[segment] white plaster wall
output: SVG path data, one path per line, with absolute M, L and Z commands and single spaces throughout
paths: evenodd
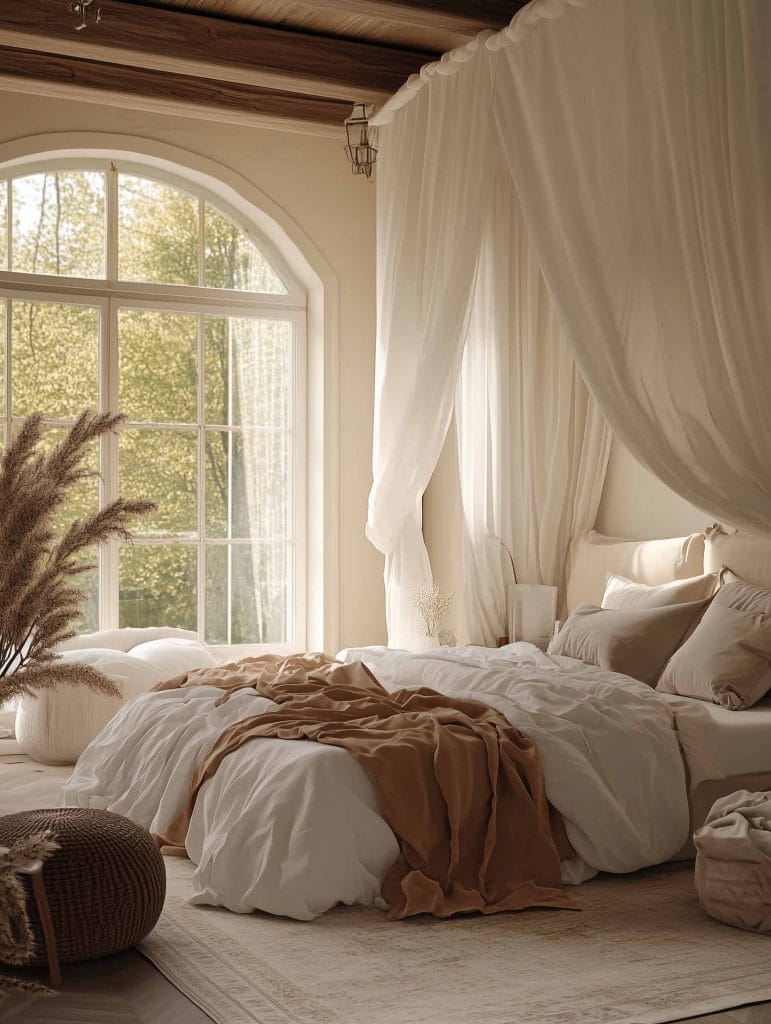
M 371 478 L 371 447 L 375 322 L 375 185 L 350 174 L 339 139 L 234 125 L 174 115 L 144 112 L 74 100 L 0 92 L 0 143 L 56 132 L 118 132 L 176 146 L 214 161 L 238 173 L 287 212 L 322 254 L 339 280 L 339 329 L 340 491 L 339 516 L 340 566 L 339 620 L 340 645 L 382 642 L 386 637 L 381 558 L 364 537 L 367 496 Z
M 643 539 L 674 537 L 702 531 L 712 520 L 709 514 L 697 509 L 675 493 L 640 464 L 620 441 L 613 440 L 605 485 L 596 522 L 596 530 L 607 535 Z

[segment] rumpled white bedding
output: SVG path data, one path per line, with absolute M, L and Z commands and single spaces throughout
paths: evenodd
M 600 870 L 625 872 L 665 861 L 682 847 L 690 830 L 685 774 L 669 706 L 653 689 L 630 678 L 562 658 L 552 660 L 530 644 L 518 643 L 502 649 L 452 648 L 418 656 L 377 647 L 345 651 L 341 658 L 365 661 L 386 689 L 429 687 L 448 694 L 470 696 L 493 707 L 539 745 L 549 801 L 562 813 L 576 857 L 563 865 L 563 880 L 578 883 Z M 380 812 L 373 784 L 345 750 L 311 742 L 258 738 L 228 756 L 198 796 L 187 840 L 188 855 L 195 864 L 193 903 L 219 904 L 239 913 L 257 910 L 309 920 L 337 903 L 378 904 L 382 879 L 398 854 L 397 841 Z M 154 832 L 163 832 L 184 801 L 196 766 L 226 725 L 276 707 L 250 689 L 240 692 L 217 708 L 222 692 L 210 686 L 141 695 L 124 707 L 84 752 L 63 792 L 63 805 L 104 808 L 123 814 Z

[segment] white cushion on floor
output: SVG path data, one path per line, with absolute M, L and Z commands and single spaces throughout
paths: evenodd
M 38 692 L 36 696 L 22 698 L 17 709 L 15 727 L 17 740 L 22 750 L 35 760 L 49 764 L 74 764 L 83 751 L 126 701 L 149 690 L 159 682 L 195 668 L 212 666 L 216 662 L 205 646 L 196 639 L 177 635 L 166 639 L 155 639 L 133 645 L 127 653 L 119 649 L 90 647 L 80 650 L 64 651 L 62 661 L 89 664 L 103 672 L 120 689 L 120 696 L 113 697 L 100 694 L 84 686 L 65 684 Z

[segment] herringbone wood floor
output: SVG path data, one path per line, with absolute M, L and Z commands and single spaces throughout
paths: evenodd
M 117 1024 L 211 1024 L 211 1019 L 182 995 L 147 961 L 135 949 L 116 956 L 79 964 L 63 965 L 64 987 L 53 997 L 12 996 L 0 1005 L 0 1020 L 5 1024 Z M 36 978 L 45 983 L 47 979 L 44 971 L 35 973 Z
M 120 955 L 96 961 L 64 966 L 64 988 L 52 998 L 12 996 L 0 1004 L 0 1023 L 5 1024 L 122 1024 L 211 1024 L 209 1017 L 191 1003 L 136 951 L 132 950 Z M 56 805 L 60 786 L 69 775 L 69 769 L 44 767 L 19 754 L 13 742 L 0 740 L 0 813 Z M 689 1020 L 686 1024 L 771 1024 L 771 1002 Z M 41 981 L 47 980 L 43 971 L 35 975 Z M 407 1019 L 393 1024 L 410 1024 Z

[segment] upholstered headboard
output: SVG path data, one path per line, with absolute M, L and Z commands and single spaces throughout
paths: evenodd
M 602 599 L 608 574 L 613 573 L 641 583 L 655 585 L 699 575 L 706 571 L 704 567 L 705 534 L 700 533 L 684 537 L 644 541 L 604 536 L 593 530 L 574 541 L 571 549 L 566 599 L 568 612 L 583 603 L 599 605 Z
M 771 588 L 771 537 L 761 537 L 741 531 L 730 533 L 718 525 L 707 528 L 705 541 L 704 572 L 715 572 L 725 567 L 743 579 L 758 586 Z

